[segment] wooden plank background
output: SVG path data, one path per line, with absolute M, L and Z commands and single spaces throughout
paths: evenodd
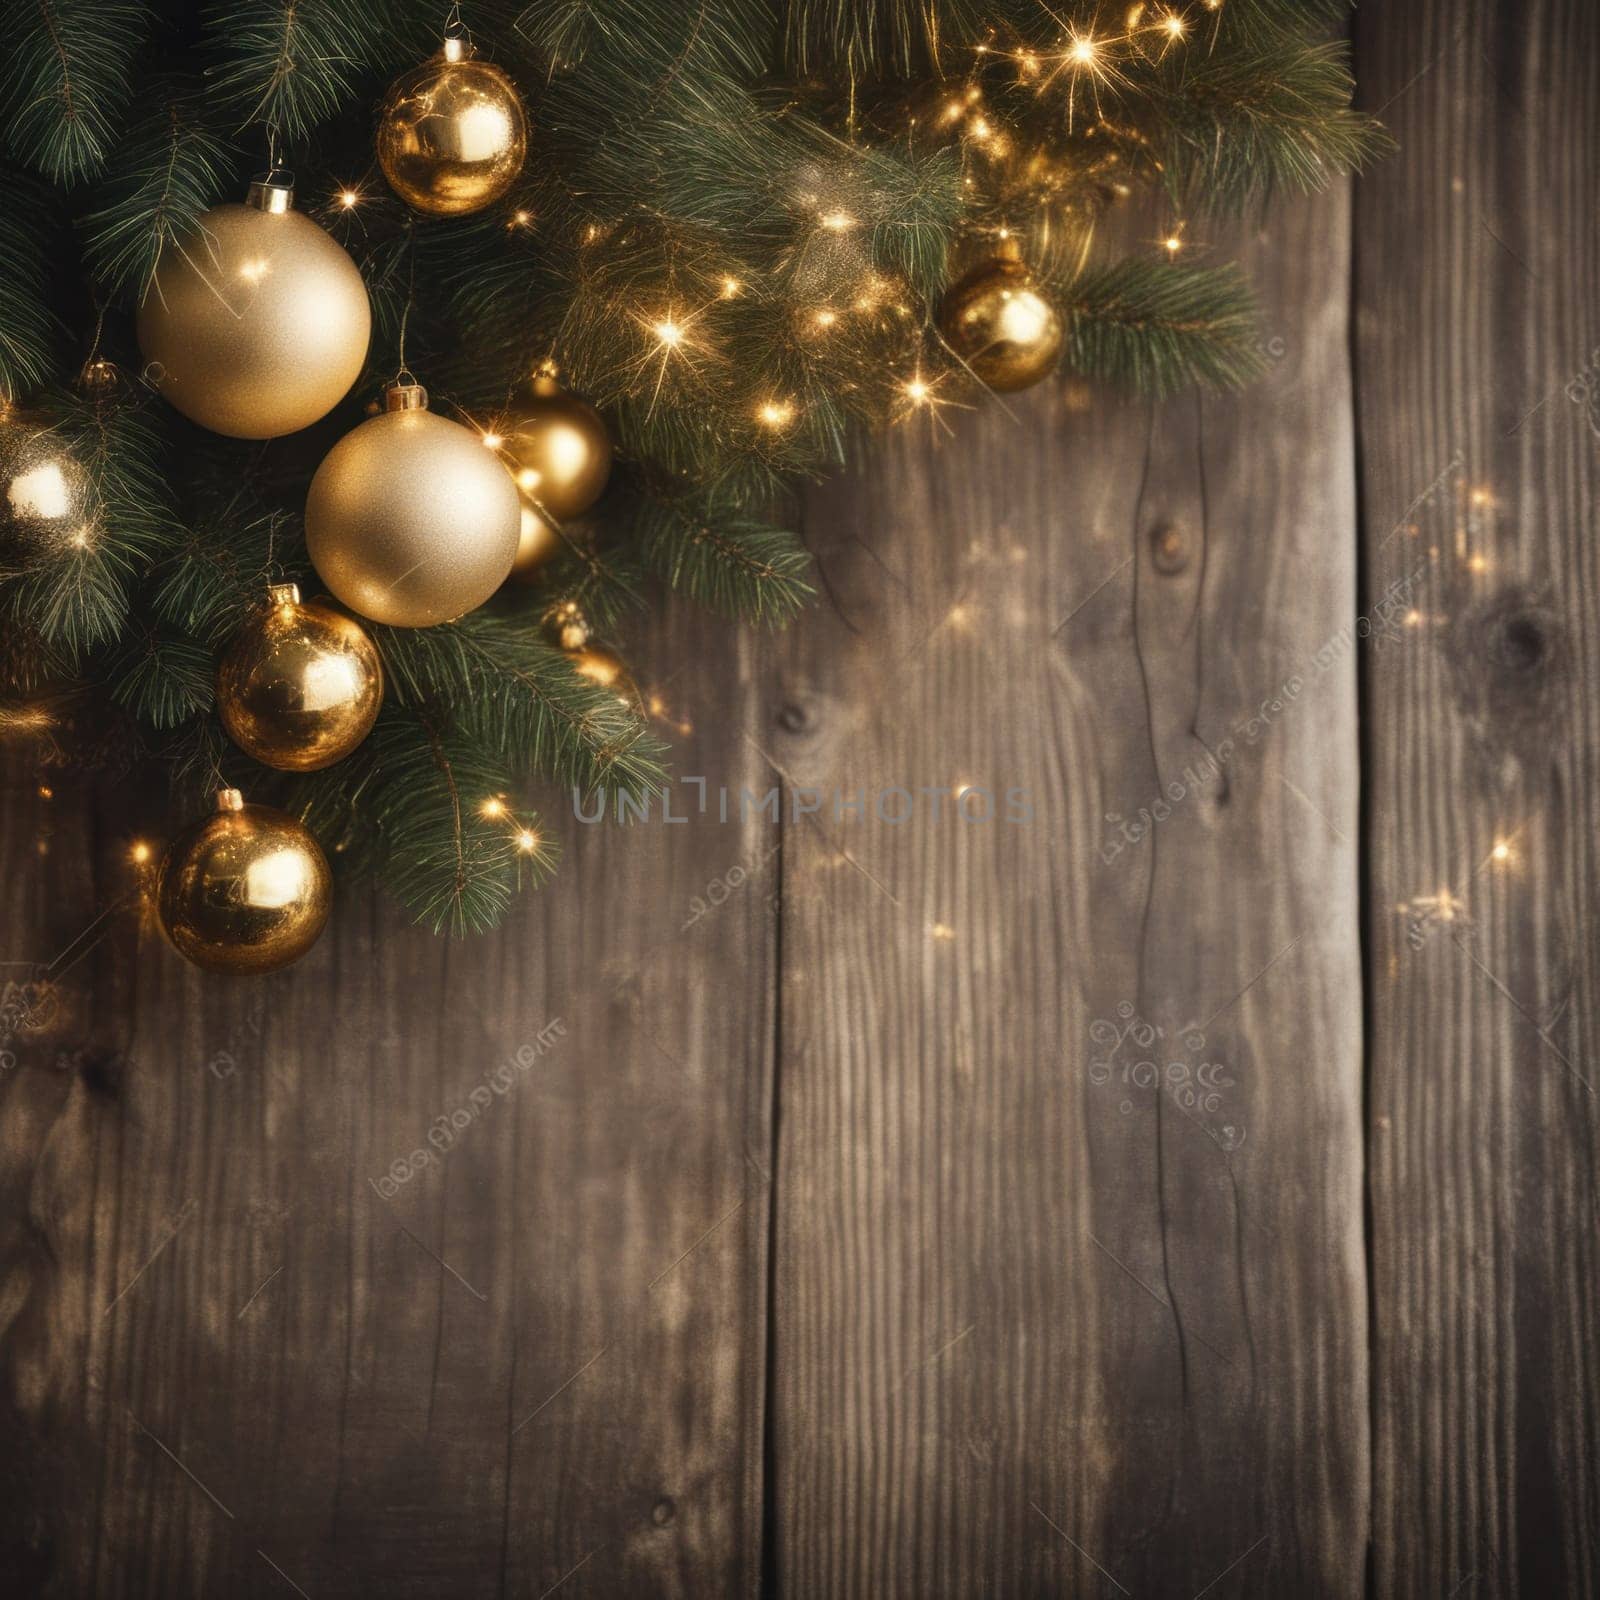
M 860 473 L 816 492 L 806 516 L 824 599 L 778 641 L 672 611 L 628 641 L 677 742 L 677 771 L 734 794 L 734 820 L 590 828 L 548 799 L 565 867 L 495 938 L 453 946 L 406 927 L 381 897 L 347 891 L 319 949 L 287 975 L 231 986 L 184 969 L 130 904 L 129 842 L 159 825 L 151 804 L 7 764 L 0 856 L 11 892 L 0 1025 L 0 1569 L 10 1592 L 56 1596 L 854 1595 L 1541 1596 L 1600 1592 L 1595 1085 L 1587 1020 L 1597 996 L 1593 558 L 1600 331 L 1594 304 L 1600 20 L 1583 0 L 1490 8 L 1411 0 L 1362 13 L 1357 71 L 1402 148 L 1367 178 L 1195 243 L 1242 257 L 1262 292 L 1269 375 L 1245 396 L 1135 406 L 1068 388 L 894 434 Z M 822 809 L 738 821 L 737 793 L 776 787 Z M 890 789 L 917 808 L 899 825 L 872 815 Z M 28 1013 L 28 979 L 44 969 L 58 1000 Z
M 1369 764 L 1370 1133 L 1374 1330 L 1374 1550 L 1380 1594 L 1591 1595 L 1600 1591 L 1600 1257 L 1594 1016 L 1600 997 L 1600 953 L 1595 944 L 1599 638 L 1594 615 L 1597 465 L 1600 461 L 1600 207 L 1600 10 L 1579 0 L 1541 0 L 1515 7 L 1412 6 L 1414 27 L 1391 28 L 1387 10 L 1362 15 L 1358 41 L 1363 98 L 1389 121 L 1403 148 L 1360 186 L 1356 256 L 1366 599 L 1420 568 L 1416 626 L 1372 659 L 1364 723 Z

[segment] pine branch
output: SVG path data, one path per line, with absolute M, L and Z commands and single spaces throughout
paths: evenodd
M 25 570 L 4 589 L 4 604 L 13 616 L 30 621 L 43 639 L 76 662 L 92 647 L 115 640 L 127 618 L 134 582 L 179 536 L 162 467 L 162 440 L 145 407 L 137 402 L 101 404 L 76 396 L 57 400 L 50 425 L 60 435 L 62 451 L 79 461 L 88 480 L 84 521 L 53 546 L 29 553 Z
M 609 83 L 619 73 L 647 92 L 676 82 L 699 83 L 709 74 L 732 71 L 751 79 L 770 67 L 773 18 L 766 0 L 721 0 L 720 4 L 662 5 L 651 0 L 531 0 L 516 17 L 515 32 L 536 52 L 567 71 L 581 64 L 593 84 Z
M 1 12 L 8 49 L 0 70 L 0 112 L 7 147 L 18 158 L 58 183 L 73 183 L 102 169 L 117 139 L 119 117 L 132 89 L 134 55 L 146 32 L 147 12 L 137 0 L 8 0 Z
M 236 130 L 260 123 L 289 141 L 303 141 L 317 126 L 335 115 L 351 96 L 358 76 L 366 68 L 389 59 L 397 24 L 393 7 L 379 0 L 216 0 L 206 15 L 218 63 L 211 78 L 215 102 L 233 117 Z
M 162 565 L 152 598 L 153 610 L 176 630 L 219 646 L 249 611 L 261 602 L 268 582 L 295 580 L 281 578 L 285 563 L 299 558 L 303 541 L 297 521 L 285 513 L 264 509 L 242 488 L 224 501 L 207 504 Z
M 1243 46 L 1254 48 L 1288 34 L 1306 41 L 1322 37 L 1345 21 L 1353 8 L 1352 0 L 1228 0 L 1211 21 L 1214 38 L 1213 50 Z
M 87 257 L 98 278 L 113 292 L 132 290 L 141 301 L 148 289 L 162 251 L 222 195 L 232 174 L 233 154 L 227 143 L 205 124 L 195 100 L 177 92 L 161 97 L 128 131 L 116 174 L 101 187 L 97 205 L 82 218 Z
M 768 525 L 748 514 L 719 512 L 702 500 L 658 501 L 647 508 L 638 533 L 644 560 L 678 591 L 725 616 L 779 627 L 792 619 L 814 592 L 803 576 L 810 566 L 810 556 L 791 533 Z
M 452 624 L 426 629 L 372 629 L 384 663 L 391 703 L 446 719 L 451 732 L 471 740 L 516 774 L 541 774 L 561 784 L 638 796 L 663 781 L 662 746 L 615 694 L 580 677 L 563 655 L 543 639 L 534 616 L 480 610 Z
M 785 44 L 787 57 L 801 75 L 830 68 L 844 71 L 853 80 L 882 75 L 908 75 L 930 68 L 935 75 L 954 66 L 961 48 L 980 38 L 984 17 L 976 5 L 964 0 L 791 0 L 786 10 Z
M 647 579 L 635 552 L 627 548 L 600 548 L 596 539 L 595 517 L 587 517 L 561 528 L 566 549 L 541 572 L 541 586 L 546 592 L 572 601 L 600 632 L 612 630 L 625 614 L 639 609 L 646 603 L 642 588 Z M 628 519 L 623 497 L 613 492 L 606 494 L 604 523 L 609 526 L 624 526 Z
M 158 730 L 172 729 L 210 708 L 213 701 L 215 667 L 212 652 L 196 641 L 164 627 L 128 639 L 115 658 L 108 674 L 115 702 Z
M 1352 108 L 1353 81 L 1344 42 L 1312 43 L 1292 34 L 1266 32 L 1253 43 L 1186 59 L 1175 85 L 1157 97 L 1155 110 L 1164 122 L 1166 186 L 1180 204 L 1226 210 L 1264 199 L 1280 187 L 1300 192 L 1319 190 L 1340 175 L 1359 170 L 1392 144 L 1376 121 Z
M 1070 325 L 1064 365 L 1074 372 L 1160 396 L 1194 382 L 1212 388 L 1236 388 L 1262 371 L 1253 300 L 1245 279 L 1235 266 L 1197 268 L 1132 256 L 1112 266 L 1093 271 L 1058 291 Z
M 501 922 L 523 878 L 534 884 L 546 877 L 556 861 L 553 846 L 536 834 L 533 817 L 519 814 L 515 827 L 485 809 L 484 800 L 502 797 L 509 786 L 509 772 L 470 741 L 447 731 L 428 715 L 386 710 L 369 739 L 372 780 L 361 792 L 362 827 L 376 829 L 382 843 L 378 869 L 386 886 L 431 930 L 456 935 L 485 931 Z M 517 840 L 525 829 L 535 837 L 532 848 L 521 849 Z
M 0 169 L 0 401 L 13 402 L 44 381 L 51 369 L 53 321 L 44 299 L 46 246 L 43 224 L 45 198 L 38 183 L 13 170 Z
M 184 815 L 202 815 L 213 809 L 216 791 L 223 787 L 239 787 L 236 764 L 243 759 L 222 728 L 219 718 L 213 713 L 182 721 L 175 736 L 168 740 L 162 753 L 169 764 L 169 783 L 175 809 Z M 253 784 L 247 791 L 247 798 L 266 798 Z

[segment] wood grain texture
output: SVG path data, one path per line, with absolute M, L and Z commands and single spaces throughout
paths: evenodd
M 1600 1593 L 1600 1257 L 1594 1028 L 1600 969 L 1592 934 L 1600 876 L 1595 779 L 1600 747 L 1595 535 L 1600 438 L 1600 317 L 1594 287 L 1600 244 L 1600 12 L 1583 0 L 1478 8 L 1418 0 L 1398 20 L 1389 7 L 1361 11 L 1357 62 L 1366 104 L 1383 110 L 1401 149 L 1360 183 L 1357 216 L 1358 356 L 1368 603 L 1405 570 L 1424 570 L 1413 628 L 1370 659 L 1371 1149 L 1375 1330 L 1375 1577 L 1379 1596 L 1550 1596 Z
M 76 1012 L 50 1041 L 29 1039 L 5 1081 L 0 1176 L 7 1207 L 0 1305 L 7 1401 L 4 1566 L 40 1595 L 528 1595 L 753 1593 L 759 1574 L 773 920 L 755 825 L 583 826 L 563 798 L 564 871 L 496 937 L 458 945 L 405 926 L 390 902 L 349 891 L 321 945 L 292 972 L 245 985 L 193 973 L 124 910 L 108 943 L 62 979 Z M 5 870 L 22 903 L 5 954 L 45 961 L 125 883 L 126 800 L 102 804 L 98 871 L 77 842 L 97 835 L 88 801 L 62 791 L 54 854 L 35 857 L 41 803 L 18 778 L 5 801 Z M 743 775 L 754 765 L 737 725 L 753 686 L 754 642 L 682 616 L 634 652 L 683 721 L 683 768 Z M 692 902 L 742 861 L 750 881 L 689 927 Z
M 1596 1176 L 1598 613 L 1600 12 L 1582 0 L 1476 7 L 1409 0 L 1359 13 L 1357 72 L 1401 148 L 1348 191 L 1274 208 L 1258 234 L 1209 242 L 1242 257 L 1264 298 L 1268 377 L 1246 396 L 1138 407 L 1066 387 L 893 433 L 867 468 L 810 499 L 823 599 L 779 642 L 673 611 L 629 644 L 677 739 L 684 824 L 587 827 L 553 805 L 564 870 L 489 940 L 439 943 L 367 892 L 347 891 L 318 951 L 285 976 L 236 986 L 190 972 L 141 923 L 128 843 L 160 825 L 148 795 L 51 779 L 9 758 L 0 799 L 0 866 L 10 892 L 0 996 L 0 1580 L 40 1596 L 822 1596 L 1535 1597 L 1600 1594 L 1600 1204 Z M 738 802 L 780 790 L 781 822 Z
M 1313 205 L 1285 206 L 1243 252 L 1266 300 L 1271 376 L 1247 397 L 1141 408 L 1059 391 L 960 418 L 937 450 L 902 431 L 862 476 L 816 496 L 809 517 L 829 604 L 791 639 L 770 761 L 794 782 L 851 795 L 963 785 L 1028 791 L 1031 823 L 804 818 L 785 831 L 775 1257 L 775 1563 L 781 1594 L 872 1595 L 1357 1594 L 1368 1518 L 1354 680 L 1354 621 L 1354 478 L 1346 324 L 1348 197 L 1338 190 Z M 1201 1072 L 1216 1098 L 1187 1105 Z

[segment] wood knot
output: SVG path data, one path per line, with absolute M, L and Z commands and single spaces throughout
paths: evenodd
M 788 702 L 779 710 L 777 717 L 778 724 L 785 732 L 800 733 L 811 728 L 813 718 L 807 707 L 797 702 Z
M 1498 665 L 1509 674 L 1524 676 L 1539 672 L 1552 657 L 1554 642 L 1546 618 L 1537 610 L 1517 609 L 1499 618 L 1491 634 L 1490 645 Z
M 125 1063 L 119 1053 L 99 1048 L 86 1048 L 69 1053 L 67 1057 L 69 1065 L 75 1069 L 90 1094 L 97 1098 L 114 1101 L 120 1098 Z
M 1161 524 L 1152 529 L 1148 537 L 1153 565 L 1158 573 L 1168 576 L 1178 575 L 1188 566 L 1191 557 L 1190 542 L 1181 527 L 1175 524 Z
M 652 1509 L 651 1516 L 652 1520 L 657 1527 L 665 1526 L 674 1520 L 676 1512 L 675 1503 L 672 1498 L 664 1496 L 658 1500 Z
M 1492 598 L 1462 615 L 1450 632 L 1448 650 L 1460 706 L 1475 725 L 1475 734 L 1488 745 L 1485 754 L 1507 751 L 1525 762 L 1536 762 L 1548 753 L 1551 724 L 1561 716 L 1568 650 L 1565 625 L 1558 615 L 1525 590 L 1517 589 Z

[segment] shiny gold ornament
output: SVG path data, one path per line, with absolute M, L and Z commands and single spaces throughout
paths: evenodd
M 510 576 L 513 582 L 527 584 L 537 581 L 543 569 L 562 549 L 562 539 L 555 526 L 523 495 L 520 506 L 520 526 L 519 541 Z
M 253 975 L 275 971 L 296 961 L 318 940 L 331 908 L 331 876 L 326 859 L 313 836 L 299 821 L 271 807 L 245 804 L 238 789 L 219 790 L 216 811 L 182 832 L 169 846 L 158 874 L 157 908 L 162 927 L 179 954 L 205 971 L 229 975 Z
M 602 494 L 610 474 L 613 451 L 607 426 L 593 406 L 564 390 L 553 376 L 539 375 L 532 384 L 532 398 L 516 407 L 496 425 L 502 450 L 521 490 L 554 519 L 561 522 L 585 512 Z
M 295 432 L 320 419 L 344 397 L 364 366 L 372 321 L 365 283 L 351 258 L 325 230 L 292 207 L 293 188 L 269 179 L 251 183 L 247 204 L 216 206 L 201 217 L 196 229 L 166 246 L 138 313 L 137 334 L 148 376 L 179 411 L 205 428 L 234 438 L 265 439 Z
M 1057 310 L 1041 292 L 1031 271 L 1012 251 L 1005 251 L 966 274 L 947 294 L 939 310 L 938 327 L 951 349 L 989 388 L 1003 393 L 1023 389 L 1046 377 L 1055 367 L 1063 339 L 1063 325 Z
M 216 689 L 218 709 L 229 735 L 251 757 L 280 771 L 320 770 L 346 757 L 365 739 L 377 717 L 383 698 L 382 668 L 375 645 L 358 623 L 322 600 L 302 604 L 296 584 L 270 586 L 266 605 L 239 630 L 219 664 Z
M 332 448 L 312 479 L 305 512 L 306 547 L 319 576 L 337 598 L 363 616 L 388 625 L 420 627 L 455 619 L 485 602 L 508 576 L 518 548 L 521 516 L 517 488 L 497 455 L 483 447 L 479 433 L 427 410 L 427 393 L 415 382 L 392 385 L 385 394 L 386 413 L 358 425 Z
M 88 474 L 69 447 L 63 433 L 38 416 L 0 404 L 0 544 L 25 557 L 55 556 L 88 546 L 94 535 L 92 494 Z
M 608 648 L 596 643 L 588 643 L 582 647 L 567 652 L 569 660 L 578 674 L 594 684 L 613 691 L 617 699 L 634 714 L 643 716 L 643 702 L 639 690 L 621 658 Z
M 103 357 L 93 357 L 81 368 L 78 379 L 78 386 L 86 394 L 96 399 L 106 398 L 115 393 L 121 385 L 121 374 L 113 362 Z
M 473 59 L 470 43 L 451 37 L 440 52 L 394 84 L 380 114 L 376 140 L 378 159 L 393 190 L 414 209 L 431 215 L 458 216 L 476 212 L 504 196 L 522 170 L 527 146 L 527 118 L 518 92 L 506 73 L 492 64 Z

